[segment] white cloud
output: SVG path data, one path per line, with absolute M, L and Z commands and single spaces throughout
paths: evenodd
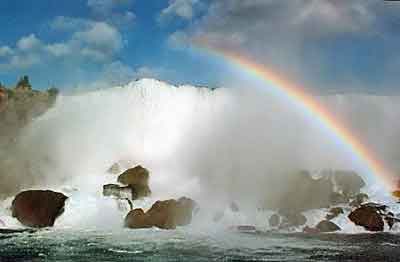
M 38 64 L 51 62 L 55 59 L 63 59 L 59 61 L 90 61 L 96 63 L 111 62 L 117 53 L 119 53 L 123 46 L 122 35 L 116 27 L 104 22 L 98 22 L 87 19 L 78 19 L 66 17 L 57 17 L 51 24 L 53 29 L 70 32 L 66 36 L 66 40 L 50 43 L 46 43 L 33 34 L 21 37 L 16 43 L 14 48 L 6 46 L 0 47 L 0 56 L 5 58 L 0 62 L 2 70 L 19 69 L 25 69 Z
M 0 57 L 6 57 L 12 55 L 14 53 L 12 49 L 8 46 L 1 46 L 0 49 Z
M 131 8 L 133 4 L 133 0 L 88 0 L 87 3 L 88 7 L 92 10 L 92 12 L 97 20 L 106 22 L 115 26 L 122 28 L 133 24 L 136 16 L 130 8 Z
M 24 51 L 32 51 L 32 50 L 41 48 L 42 44 L 40 40 L 34 35 L 36 34 L 30 34 L 30 35 L 23 37 L 19 40 L 18 41 L 16 45 L 19 50 Z
M 169 3 L 167 7 L 161 11 L 161 12 L 158 19 L 160 23 L 162 23 L 174 17 L 178 17 L 182 19 L 189 20 L 193 19 L 193 18 L 195 14 L 195 5 L 199 3 L 199 0 L 169 0 Z

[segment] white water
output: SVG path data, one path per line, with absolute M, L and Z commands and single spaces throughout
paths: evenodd
M 35 174 L 34 184 L 25 185 L 26 188 L 48 188 L 64 192 L 69 197 L 65 213 L 56 221 L 56 228 L 97 228 L 105 229 L 120 228 L 126 212 L 119 211 L 115 201 L 101 197 L 102 184 L 116 182 L 116 176 L 105 172 L 114 162 L 120 162 L 125 169 L 140 163 L 151 171 L 150 186 L 153 192 L 153 198 L 134 203 L 138 206 L 148 207 L 157 199 L 185 196 L 191 197 L 200 203 L 202 210 L 192 226 L 210 227 L 214 212 L 224 208 L 232 200 L 237 202 L 241 208 L 240 214 L 226 210 L 224 219 L 213 226 L 219 228 L 234 224 L 254 224 L 263 229 L 267 229 L 269 212 L 258 212 L 257 208 L 262 200 L 285 188 L 285 174 L 297 169 L 318 170 L 324 168 L 359 170 L 370 185 L 365 190 L 378 200 L 393 203 L 393 199 L 376 191 L 374 181 L 360 169 L 360 164 L 334 139 L 311 120 L 278 98 L 270 96 L 262 90 L 245 88 L 222 88 L 213 90 L 188 86 L 176 87 L 152 79 L 144 79 L 127 85 L 73 96 L 61 96 L 53 108 L 24 131 L 21 141 L 21 150 L 25 159 L 29 159 L 31 172 Z M 398 140 L 399 99 L 395 97 L 382 97 L 363 95 L 339 95 L 320 98 L 323 103 L 351 126 L 355 133 L 370 143 L 370 147 L 386 160 L 388 166 L 397 170 Z M 11 198 L 1 203 L 0 218 L 9 227 L 20 225 L 9 214 Z M 358 232 L 362 229 L 348 223 L 343 215 L 335 220 L 346 232 Z M 307 213 L 311 227 L 319 222 L 326 211 L 318 210 Z

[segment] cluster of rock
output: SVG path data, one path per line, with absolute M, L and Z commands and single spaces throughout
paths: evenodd
M 145 168 L 139 165 L 135 167 L 127 170 L 118 176 L 117 181 L 122 185 L 114 184 L 108 184 L 103 186 L 103 196 L 110 196 L 114 197 L 118 199 L 126 199 L 133 200 L 149 196 L 151 195 L 151 191 L 148 184 L 149 180 L 149 171 Z
M 293 187 L 288 190 L 282 197 L 279 202 L 274 203 L 277 213 L 273 214 L 269 219 L 269 226 L 278 230 L 288 230 L 302 226 L 307 223 L 307 219 L 302 212 L 314 209 L 329 208 L 324 220 L 320 221 L 315 227 L 304 226 L 303 232 L 310 233 L 319 233 L 340 231 L 342 229 L 331 221 L 338 216 L 345 213 L 345 211 L 350 211 L 348 218 L 350 222 L 363 227 L 369 231 L 384 231 L 384 222 L 386 222 L 390 229 L 397 220 L 392 212 L 388 211 L 386 206 L 374 203 L 366 203 L 369 198 L 367 194 L 359 192 L 365 183 L 361 177 L 354 172 L 348 171 L 333 171 L 318 178 L 313 178 L 307 171 L 303 171 L 294 177 Z
M 177 200 L 173 199 L 155 202 L 150 209 L 146 212 L 142 209 L 135 209 L 129 212 L 125 219 L 125 227 L 136 229 L 141 228 L 157 227 L 163 229 L 174 229 L 178 226 L 184 226 L 190 224 L 192 219 L 192 215 L 196 205 L 195 201 L 185 197 L 183 197 Z

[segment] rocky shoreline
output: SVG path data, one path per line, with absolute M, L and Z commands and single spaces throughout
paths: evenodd
M 315 178 L 303 170 L 297 178 L 300 185 L 299 189 L 284 197 L 287 201 L 281 207 L 267 210 L 275 212 L 265 219 L 269 225 L 269 232 L 283 233 L 287 232 L 312 234 L 327 233 L 341 233 L 341 228 L 333 221 L 340 216 L 346 216 L 348 222 L 361 227 L 370 232 L 382 232 L 387 228 L 392 229 L 395 223 L 400 222 L 399 218 L 384 204 L 369 202 L 369 196 L 360 191 L 365 184 L 361 177 L 354 172 L 336 171 L 327 176 Z M 111 172 L 116 178 L 117 184 L 107 184 L 103 186 L 103 197 L 112 198 L 119 202 L 127 201 L 131 207 L 124 219 L 124 227 L 132 229 L 148 228 L 155 227 L 169 230 L 190 224 L 200 208 L 196 201 L 184 196 L 178 199 L 168 199 L 155 201 L 147 211 L 140 208 L 135 207 L 135 201 L 141 199 L 150 197 L 152 192 L 149 186 L 150 174 L 149 170 L 139 165 L 121 172 Z M 65 202 L 69 198 L 61 193 L 51 191 L 31 190 L 22 192 L 15 197 L 11 208 L 13 216 L 25 226 L 34 228 L 53 227 L 55 220 L 64 212 Z M 327 210 L 325 217 L 314 226 L 307 225 L 307 218 L 303 213 L 312 210 Z M 231 225 L 228 230 L 238 232 L 261 232 L 255 225 Z M 233 201 L 226 208 L 233 213 L 239 213 L 241 209 L 239 205 Z M 214 223 L 218 223 L 225 216 L 225 212 L 217 212 L 214 216 Z M 306 196 L 311 188 L 313 193 L 311 201 Z

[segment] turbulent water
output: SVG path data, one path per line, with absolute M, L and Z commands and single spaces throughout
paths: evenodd
M 360 173 L 369 184 L 363 189 L 375 200 L 387 203 L 396 213 L 399 209 L 394 201 L 367 171 L 364 163 L 352 155 L 344 144 L 294 106 L 257 88 L 221 88 L 213 90 L 188 86 L 175 87 L 155 80 L 145 79 L 123 86 L 81 94 L 60 96 L 54 107 L 23 130 L 14 153 L 17 173 L 12 177 L 20 182 L 15 191 L 32 188 L 48 188 L 63 192 L 69 196 L 64 213 L 56 222 L 55 228 L 33 233 L 0 235 L 0 261 L 89 261 L 127 261 L 147 259 L 155 261 L 265 260 L 280 261 L 357 259 L 377 261 L 396 257 L 395 247 L 400 243 L 397 226 L 391 234 L 367 234 L 360 228 L 349 223 L 345 213 L 334 220 L 342 229 L 342 234 L 313 236 L 264 233 L 269 230 L 268 218 L 273 212 L 260 210 L 264 199 L 271 198 L 287 187 L 288 176 L 298 169 L 308 169 L 317 174 L 324 169 L 352 169 Z M 116 182 L 116 176 L 105 172 L 116 161 L 124 169 L 139 164 L 150 170 L 150 185 L 153 197 L 134 202 L 135 207 L 148 208 L 155 200 L 187 196 L 196 200 L 202 208 L 189 227 L 170 232 L 153 229 L 132 231 L 121 229 L 127 209 L 118 205 L 115 200 L 103 198 L 101 194 L 103 184 Z M 398 98 L 363 95 L 337 95 L 318 98 L 363 141 L 368 141 L 368 148 L 377 153 L 391 170 L 398 170 L 398 119 L 400 114 Z M 11 196 L 0 204 L 0 227 L 17 228 L 22 227 L 10 214 Z M 226 231 L 230 225 L 254 224 L 261 233 L 243 234 Z M 314 210 L 306 213 L 308 225 L 313 226 L 323 218 L 327 210 Z M 225 210 L 226 216 L 218 223 L 213 222 L 212 216 L 219 210 Z M 230 212 L 226 207 L 232 200 L 239 204 L 240 213 Z

